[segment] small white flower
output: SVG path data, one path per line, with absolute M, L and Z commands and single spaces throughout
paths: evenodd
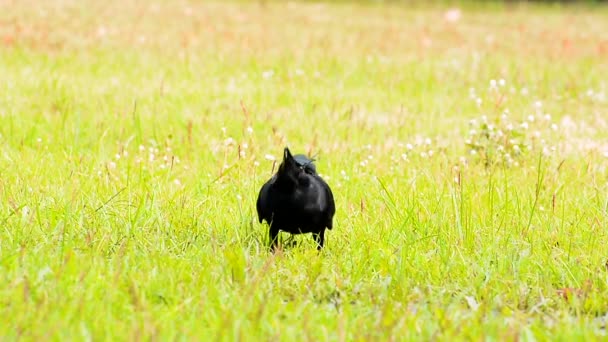
M 476 100 L 476 104 L 479 106 L 481 105 L 483 101 L 482 100 L 482 99 L 478 97 Z
M 472 155 L 476 155 L 477 153 L 477 151 L 475 149 L 471 149 L 473 150 L 470 150 L 470 154 Z
M 491 89 L 495 89 L 497 86 L 497 81 L 493 79 L 491 80 L 490 81 L 490 87 Z
M 24 218 L 28 216 L 30 212 L 30 208 L 27 206 L 23 206 L 21 210 L 22 216 Z
M 36 139 L 37 143 L 41 143 L 42 142 L 42 138 L 38 138 Z
M 528 122 L 524 121 L 520 126 L 525 130 L 529 128 Z
M 535 119 L 533 115 L 529 115 L 527 119 L 529 122 L 534 122 Z
M 229 138 L 225 139 L 224 144 L 226 146 L 230 146 L 234 144 L 234 139 L 231 137 L 227 137 Z
M 273 155 L 269 154 L 266 154 L 265 157 L 265 159 L 271 161 L 275 161 L 276 159 Z
M 403 153 L 402 155 L 401 153 L 401 158 L 405 161 L 409 160 L 408 159 L 407 154 Z M 606 153 L 608 153 L 607 151 Z
M 115 169 L 116 167 L 116 163 L 112 161 L 108 163 L 108 168 L 111 169 Z
M 426 145 L 431 145 L 432 141 L 430 138 L 426 138 L 424 141 Z
M 242 200 L 242 196 L 239 194 L 237 194 L 236 197 L 237 200 L 241 201 Z
M 536 101 L 534 104 L 535 108 L 537 109 L 541 109 L 542 107 L 542 102 L 540 101 Z
M 242 149 L 246 150 L 247 148 L 248 150 L 248 143 L 244 143 L 241 145 Z
M 139 151 L 143 152 L 143 150 L 144 152 L 146 148 L 144 147 L 146 146 L 141 145 L 139 145 Z
M 253 132 L 253 128 L 250 126 L 248 126 L 246 130 L 248 134 L 252 134 Z
M 544 118 L 545 121 L 550 121 L 551 119 L 551 115 L 549 114 L 545 114 L 543 118 Z
M 253 163 L 255 167 L 259 166 L 259 162 L 258 161 L 254 161 L 254 163 Z
M 407 145 L 406 143 L 406 147 L 408 150 L 412 150 L 413 149 L 413 145 L 409 143 Z
M 262 77 L 265 79 L 269 79 L 273 77 L 274 73 L 274 71 L 272 70 L 267 70 L 262 73 Z
M 527 96 L 529 93 L 528 89 L 525 87 L 521 89 L 521 94 L 525 96 Z
M 506 85 L 506 81 L 505 80 L 501 78 L 498 83 L 500 83 L 498 84 L 502 87 Z
M 116 154 L 115 157 L 115 159 L 119 160 L 121 157 L 121 155 L 120 154 Z
M 181 186 L 181 183 L 179 179 L 174 179 L 173 183 L 178 186 Z

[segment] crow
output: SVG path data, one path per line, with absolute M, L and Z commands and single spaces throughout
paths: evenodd
M 261 224 L 264 220 L 270 225 L 269 234 L 271 244 L 273 251 L 277 247 L 279 230 L 293 234 L 312 233 L 319 251 L 323 246 L 325 229 L 332 229 L 333 225 L 332 221 L 335 213 L 335 204 L 332 192 L 329 186 L 316 172 L 316 168 L 312 160 L 303 155 L 292 156 L 289 149 L 285 146 L 283 160 L 276 174 L 261 187 L 256 204 L 259 221 Z

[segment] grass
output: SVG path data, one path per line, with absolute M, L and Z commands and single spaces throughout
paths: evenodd
M 233 2 L 228 3 L 54 0 L 42 3 L 0 1 L 0 308 L 2 340 L 77 339 L 368 340 L 500 339 L 548 340 L 599 339 L 606 334 L 608 188 L 607 97 L 608 9 L 598 6 L 464 4 L 459 20 L 448 21 L 445 6 L 412 4 Z M 258 224 L 254 207 L 259 188 L 272 174 L 273 162 L 286 144 L 295 152 L 319 153 L 318 168 L 333 189 L 337 206 L 334 229 L 326 234 L 326 249 L 318 255 L 310 235 L 296 237 L 298 245 L 273 255 L 267 249 L 268 227 Z

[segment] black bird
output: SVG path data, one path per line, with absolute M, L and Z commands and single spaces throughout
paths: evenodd
M 312 233 L 319 251 L 323 246 L 325 229 L 332 229 L 332 222 L 335 211 L 335 205 L 333 195 L 329 186 L 316 172 L 316 168 L 312 160 L 303 155 L 292 156 L 287 146 L 284 150 L 283 160 L 276 174 L 262 186 L 257 201 L 257 210 L 260 224 L 265 220 L 270 226 L 269 235 L 273 251 L 278 243 L 277 239 L 279 230 L 293 234 Z

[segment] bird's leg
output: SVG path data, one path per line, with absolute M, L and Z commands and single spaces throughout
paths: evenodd
M 274 227 L 271 225 L 269 232 L 270 243 L 272 251 L 274 252 L 276 249 L 278 245 L 278 235 L 279 229 Z
M 324 233 L 325 229 L 323 229 L 318 233 L 313 233 L 313 236 L 315 240 L 317 243 L 317 250 L 321 250 L 323 248 L 324 242 Z

